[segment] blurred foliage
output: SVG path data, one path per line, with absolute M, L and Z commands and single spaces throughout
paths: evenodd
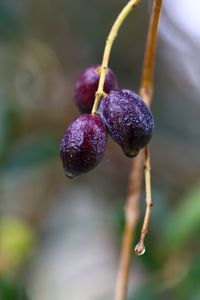
M 192 245 L 192 241 L 198 233 L 200 229 L 200 187 L 199 185 L 193 188 L 191 192 L 187 195 L 180 199 L 178 207 L 170 214 L 165 225 L 165 227 L 162 234 L 162 238 L 161 242 L 163 246 L 172 251 L 180 251 L 184 247 Z
M 31 227 L 26 224 L 22 220 L 11 217 L 4 217 L 0 222 L 0 250 L 1 260 L 0 271 L 5 274 L 9 274 L 16 273 L 21 265 L 23 265 L 24 261 L 29 257 L 33 247 L 35 238 L 33 233 Z
M 19 120 L 17 111 L 15 106 L 8 102 L 8 103 L 0 101 L 0 146 L 1 144 L 0 151 L 0 160 L 3 164 L 4 159 L 6 158 L 7 150 L 9 149 L 9 145 L 15 140 L 16 133 L 19 125 Z
M 168 215 L 164 223 L 160 218 L 160 222 L 161 230 L 153 232 L 155 238 L 148 241 L 148 253 L 141 262 L 149 273 L 149 280 L 134 296 L 130 297 L 130 300 L 163 299 L 179 299 L 183 300 L 192 299 L 199 299 L 200 293 L 199 279 L 200 273 L 200 255 L 198 250 L 200 246 L 200 241 L 196 238 L 200 229 L 199 210 L 200 186 L 197 185 L 185 196 L 178 201 L 178 205 L 174 208 L 172 213 Z M 151 259 L 154 263 L 152 264 L 148 263 Z M 193 296 L 191 298 L 191 292 Z
M 43 136 L 39 135 L 35 137 L 33 136 L 17 144 L 11 146 L 13 147 L 9 147 L 6 153 L 5 163 L 4 166 L 4 170 L 9 171 L 16 170 L 20 169 L 22 172 L 22 169 L 29 168 L 33 166 L 44 162 L 55 157 L 58 152 L 58 146 L 57 141 L 53 139 L 47 135 Z M 14 151 L 15 155 L 13 158 L 13 152 Z
M 6 278 L 0 278 L 0 299 L 3 300 L 29 300 L 28 296 L 27 296 L 26 292 L 22 286 L 15 280 L 11 279 L 4 277 Z
M 17 39 L 22 34 L 23 28 L 20 18 L 10 9 L 6 7 L 7 6 L 0 2 L 0 37 L 6 40 Z

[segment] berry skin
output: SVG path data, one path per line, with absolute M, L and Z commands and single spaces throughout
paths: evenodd
M 83 114 L 73 122 L 71 124 L 66 131 L 60 145 L 60 153 L 62 161 L 65 174 L 67 177 L 72 178 L 87 172 L 91 170 L 99 164 L 103 157 L 105 151 L 107 139 L 107 132 L 106 128 L 101 119 L 98 115 Z
M 142 99 L 135 93 L 133 91 L 125 89 L 113 91 L 106 97 L 102 101 L 99 109 L 99 113 L 107 127 L 110 134 L 113 139 L 121 146 L 123 151 L 128 157 L 132 157 L 136 156 L 140 149 L 148 144 L 152 136 L 154 124 L 152 115 L 149 109 Z
M 90 113 L 92 109 L 95 98 L 95 94 L 98 88 L 98 86 L 100 75 L 100 67 L 98 64 L 97 66 L 93 66 L 87 69 L 82 73 L 77 81 L 75 89 L 75 101 L 77 105 L 82 113 Z M 109 93 L 112 90 L 118 89 L 118 85 L 116 77 L 110 68 L 109 70 L 108 68 L 107 72 L 104 85 L 104 89 L 105 93 Z

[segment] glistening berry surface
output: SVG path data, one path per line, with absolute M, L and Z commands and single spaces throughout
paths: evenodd
M 103 157 L 105 151 L 107 139 L 107 133 L 106 128 L 101 119 L 98 115 L 94 115 L 84 114 L 75 120 L 67 129 L 61 142 L 60 149 L 60 153 L 62 161 L 65 174 L 67 177 L 72 178 L 87 172 L 93 169 L 99 164 Z
M 75 101 L 77 105 L 82 113 L 90 113 L 92 109 L 95 98 L 95 94 L 98 88 L 99 81 L 100 77 L 100 67 L 98 64 L 97 66 L 93 66 L 85 70 L 80 76 L 77 81 L 75 89 Z M 118 85 L 116 77 L 111 69 L 108 69 L 106 75 L 104 86 L 104 91 L 107 93 L 118 88 Z
M 111 136 L 122 148 L 122 149 L 127 156 L 130 157 L 137 155 L 138 151 L 142 148 L 148 144 L 152 136 L 154 123 L 152 115 L 150 110 L 141 98 L 137 94 L 130 90 L 122 89 L 123 90 L 111 91 L 110 93 L 105 99 L 101 101 L 99 112 L 103 120 L 106 125 Z

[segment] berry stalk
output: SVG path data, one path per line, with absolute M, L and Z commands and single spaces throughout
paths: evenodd
M 95 98 L 94 104 L 92 110 L 92 114 L 95 114 L 98 108 L 100 100 L 105 96 L 104 89 L 104 85 L 106 74 L 108 68 L 108 64 L 111 51 L 113 43 L 118 34 L 118 32 L 122 25 L 125 20 L 130 13 L 133 9 L 141 0 L 132 0 L 127 3 L 127 4 L 122 10 L 118 16 L 112 27 L 110 32 L 107 38 L 105 47 L 101 66 L 100 77 L 99 83 Z
M 140 151 L 137 157 L 133 160 L 133 164 L 129 179 L 127 200 L 125 208 L 125 227 L 123 237 L 119 269 L 118 274 L 115 295 L 115 300 L 125 300 L 127 292 L 128 279 L 132 252 L 132 245 L 134 238 L 135 227 L 136 227 L 139 216 L 139 202 L 141 191 L 143 167 L 145 166 L 145 176 L 146 198 L 146 209 L 143 227 L 142 227 L 140 240 L 135 249 L 137 254 L 140 255 L 144 253 L 144 241 L 148 228 L 151 212 L 152 205 L 151 194 L 150 169 L 150 157 L 148 148 L 145 148 L 145 165 L 144 163 L 144 151 Z M 140 95 L 146 103 L 146 104 L 150 106 L 153 95 L 153 83 L 155 59 L 155 54 L 157 39 L 158 24 L 162 5 L 162 0 L 153 0 L 151 15 L 149 26 L 142 73 L 142 78 L 140 88 Z

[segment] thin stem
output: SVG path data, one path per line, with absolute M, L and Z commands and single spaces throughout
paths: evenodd
M 134 160 L 132 170 L 130 174 L 128 188 L 127 202 L 125 210 L 125 226 L 122 245 L 118 275 L 116 289 L 115 300 L 125 300 L 127 292 L 128 277 L 130 266 L 132 253 L 131 253 L 133 238 L 137 221 L 139 217 L 139 202 L 141 191 L 141 186 L 144 163 L 144 152 L 140 151 L 138 155 Z M 155 54 L 157 38 L 157 33 L 158 25 L 162 4 L 162 0 L 153 0 L 151 15 L 148 32 L 147 41 L 144 58 L 141 84 L 139 93 L 148 106 L 151 104 L 153 93 L 153 80 L 154 74 Z M 146 147 L 145 152 L 145 175 L 146 197 L 146 202 L 147 204 L 145 216 L 140 239 L 143 243 L 141 246 L 144 246 L 144 238 L 147 232 L 150 218 L 152 204 L 151 197 L 150 168 L 150 158 L 149 151 Z M 143 249 L 141 247 L 140 250 L 137 254 L 141 254 Z
M 135 251 L 137 255 L 141 255 L 145 249 L 145 247 L 144 243 L 146 235 L 148 232 L 148 230 L 150 219 L 152 207 L 153 206 L 151 192 L 151 171 L 150 173 L 151 168 L 150 161 L 149 148 L 148 145 L 145 149 L 145 167 L 144 165 L 145 173 L 145 180 L 146 200 L 146 209 L 143 224 L 141 231 L 140 241 L 139 242 L 135 248 Z
M 111 51 L 113 43 L 118 34 L 118 32 L 122 25 L 125 20 L 130 13 L 133 9 L 141 0 L 132 0 L 127 3 L 127 4 L 122 10 L 118 16 L 112 27 L 110 32 L 107 38 L 105 47 L 101 66 L 100 77 L 99 83 L 95 98 L 94 104 L 92 110 L 92 114 L 95 114 L 98 108 L 101 98 L 104 97 L 104 91 L 103 91 L 106 74 L 108 68 L 108 64 Z
M 162 0 L 154 0 L 152 5 L 152 9 L 147 38 L 146 47 L 143 64 L 141 80 L 140 88 L 140 92 L 139 90 L 141 96 L 148 106 L 152 105 L 151 104 L 152 99 L 153 95 L 153 84 L 154 72 L 155 58 L 155 54 L 157 43 L 157 32 L 160 15 L 162 4 Z
M 146 49 L 144 59 L 142 75 L 140 91 L 141 96 L 148 106 L 150 106 L 152 101 L 153 93 L 153 79 L 154 75 L 155 55 L 156 48 L 157 42 L 157 33 L 158 25 L 162 4 L 162 0 L 154 0 L 152 8 L 152 12 L 150 21 L 148 34 L 147 39 Z M 151 176 L 150 153 L 148 145 L 145 149 L 145 179 L 146 201 L 146 209 L 142 228 L 140 238 L 140 240 L 135 249 L 136 254 L 141 255 L 145 247 L 144 244 L 146 233 L 147 235 L 150 220 L 152 207 L 153 206 L 151 192 Z
M 138 200 L 140 197 L 142 181 L 142 177 L 143 173 L 141 171 L 143 167 L 144 160 L 143 159 L 143 150 L 138 155 L 136 159 L 132 160 L 132 169 L 129 178 L 127 198 L 125 209 L 125 227 L 123 237 L 119 269 L 117 278 L 115 296 L 115 300 L 124 300 L 126 296 L 127 291 L 128 277 L 132 254 L 132 248 L 134 237 L 134 230 L 137 224 L 139 217 L 139 209 Z

